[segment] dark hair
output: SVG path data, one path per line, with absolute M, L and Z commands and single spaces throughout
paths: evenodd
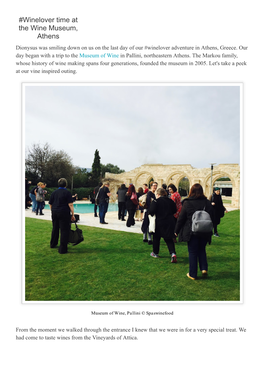
M 126 188 L 125 184 L 121 184 L 121 189 L 126 189 Z
M 99 182 L 99 185 L 97 186 L 101 187 L 103 185 L 102 182 Z
M 176 191 L 177 193 L 177 189 L 175 185 L 174 184 L 170 184 L 169 183 L 168 188 L 171 188 L 175 194 Z
M 128 188 L 127 195 L 130 196 L 131 196 L 134 191 L 135 194 L 135 188 L 133 184 L 130 184 Z
M 138 193 L 143 194 L 144 192 L 142 187 L 139 187 L 138 189 Z
M 197 183 L 192 186 L 188 197 L 192 197 L 197 198 L 205 197 L 202 186 L 198 183 Z
M 166 184 L 162 184 L 162 188 L 166 190 L 167 189 L 167 185 Z
M 60 178 L 58 181 L 58 186 L 61 187 L 66 187 L 67 185 L 67 180 L 64 178 Z

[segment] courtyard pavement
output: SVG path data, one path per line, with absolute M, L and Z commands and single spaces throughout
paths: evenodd
M 99 217 L 94 217 L 94 213 L 87 213 L 79 214 L 80 218 L 76 225 L 82 225 L 100 228 L 103 229 L 107 229 L 128 232 L 142 234 L 141 228 L 142 222 L 136 221 L 134 226 L 130 227 L 126 227 L 126 222 L 118 220 L 118 212 L 117 211 L 113 212 L 107 212 L 105 220 L 108 224 L 102 225 L 99 221 Z M 42 220 L 47 220 L 51 221 L 51 212 L 48 208 L 43 210 L 44 215 L 40 216 L 32 212 L 31 208 L 25 210 L 25 217 L 37 219 Z M 227 205 L 226 206 L 227 210 L 230 211 L 235 210 Z M 81 201 L 77 203 L 82 203 Z
M 109 229 L 113 230 L 143 234 L 141 230 L 141 226 L 142 222 L 136 221 L 135 226 L 131 227 L 126 227 L 126 221 L 122 221 L 118 220 L 118 211 L 114 212 L 107 212 L 105 220 L 108 224 L 100 224 L 99 217 L 94 217 L 94 213 L 87 213 L 79 214 L 80 218 L 76 225 L 83 225 L 105 229 Z M 51 211 L 44 209 L 43 211 L 44 215 L 37 215 L 32 212 L 31 208 L 25 210 L 25 217 L 38 219 L 41 220 L 47 220 L 51 221 Z

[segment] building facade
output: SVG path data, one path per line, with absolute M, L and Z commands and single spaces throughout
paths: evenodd
M 111 199 L 113 203 L 116 199 L 116 192 L 123 182 L 127 186 L 132 182 L 135 186 L 136 190 L 144 184 L 148 184 L 152 180 L 156 181 L 160 187 L 164 183 L 168 185 L 172 182 L 179 190 L 179 185 L 182 179 L 188 178 L 190 187 L 196 183 L 200 183 L 204 190 L 205 195 L 209 198 L 211 190 L 211 182 L 213 187 L 219 178 L 230 178 L 229 188 L 231 184 L 232 190 L 231 205 L 234 208 L 240 208 L 240 166 L 237 164 L 220 164 L 214 167 L 211 176 L 211 167 L 201 169 L 195 168 L 188 164 L 174 165 L 152 164 L 146 164 L 130 171 L 119 174 L 105 173 L 105 179 L 110 181 Z

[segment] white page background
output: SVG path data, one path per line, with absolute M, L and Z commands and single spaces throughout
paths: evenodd
M 36 3 L 31 0 L 15 4 L 8 4 L 1 30 L 4 43 L 1 48 L 1 80 L 4 84 L 1 91 L 3 116 L 1 157 L 2 175 L 1 192 L 3 199 L 3 235 L 1 277 L 2 321 L 3 371 L 14 371 L 41 372 L 62 370 L 66 372 L 86 370 L 128 372 L 146 370 L 156 372 L 163 370 L 195 369 L 198 373 L 211 368 L 214 372 L 248 369 L 255 370 L 261 367 L 261 345 L 259 341 L 263 332 L 263 297 L 261 265 L 263 261 L 263 245 L 260 238 L 262 232 L 260 215 L 261 207 L 261 190 L 263 178 L 261 163 L 263 152 L 261 127 L 263 122 L 262 95 L 263 74 L 262 70 L 263 52 L 261 38 L 263 31 L 260 2 L 223 1 L 219 3 L 207 1 L 182 3 L 177 1 L 140 1 L 126 2 L 118 1 L 94 3 L 89 1 Z M 243 194 L 241 227 L 243 260 L 242 266 L 243 304 L 174 304 L 169 303 L 121 304 L 22 304 L 22 224 L 23 210 L 20 202 L 21 188 L 24 178 L 22 171 L 21 82 L 82 82 L 195 83 L 243 83 L 244 119 L 243 131 L 244 143 L 242 150 L 243 178 L 241 182 Z M 58 44 L 119 45 L 159 45 L 231 44 L 248 46 L 247 67 L 210 69 L 202 67 L 177 69 L 123 68 L 83 70 L 75 76 L 41 76 L 15 74 L 15 45 L 48 45 L 48 41 L 37 41 L 33 33 L 18 31 L 18 20 L 20 16 L 41 17 L 79 17 L 78 34 L 66 34 L 59 39 Z M 194 328 L 245 327 L 247 333 L 181 334 L 140 334 L 139 341 L 74 341 L 70 342 L 62 341 L 15 341 L 16 328 L 49 328 L 86 327 L 126 328 L 130 326 L 141 328 L 157 327 Z M 91 316 L 91 311 L 101 312 L 114 310 L 135 311 L 173 311 L 175 316 L 132 316 L 123 318 L 119 316 Z M 253 178 L 258 181 L 251 184 Z

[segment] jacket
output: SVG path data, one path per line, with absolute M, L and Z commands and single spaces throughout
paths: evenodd
M 137 205 L 135 204 L 134 203 L 131 199 L 131 196 L 130 196 L 126 194 L 125 198 L 126 202 L 126 209 L 129 210 L 135 210 L 137 209 Z
M 149 224 L 148 211 L 148 210 L 147 208 L 145 211 L 144 217 L 141 228 L 142 232 L 145 233 L 148 231 Z M 148 191 L 147 194 L 146 203 L 148 209 L 150 206 L 152 201 L 157 199 L 154 193 L 150 191 Z
M 214 224 L 216 225 L 220 224 L 220 219 L 224 216 L 226 209 L 223 204 L 221 195 L 217 195 L 216 193 L 213 193 L 209 199 L 210 201 L 215 203 L 215 205 L 212 205 L 214 213 Z
M 192 216 L 195 211 L 203 210 L 205 206 L 205 211 L 208 212 L 213 222 L 213 209 L 210 201 L 206 197 L 196 198 L 191 197 L 184 200 L 184 203 L 176 224 L 175 231 L 179 238 L 179 242 L 188 242 L 193 234 L 191 227 L 192 227 Z M 200 236 L 207 238 L 207 242 L 211 243 L 212 232 L 210 233 L 200 234 Z
M 159 234 L 162 238 L 173 238 L 174 236 L 175 221 L 173 216 L 176 211 L 176 205 L 169 197 L 163 196 L 165 197 L 160 197 L 156 200 L 152 201 L 152 202 L 148 210 L 148 214 L 152 216 L 155 215 L 156 217 L 156 222 L 155 233 Z

